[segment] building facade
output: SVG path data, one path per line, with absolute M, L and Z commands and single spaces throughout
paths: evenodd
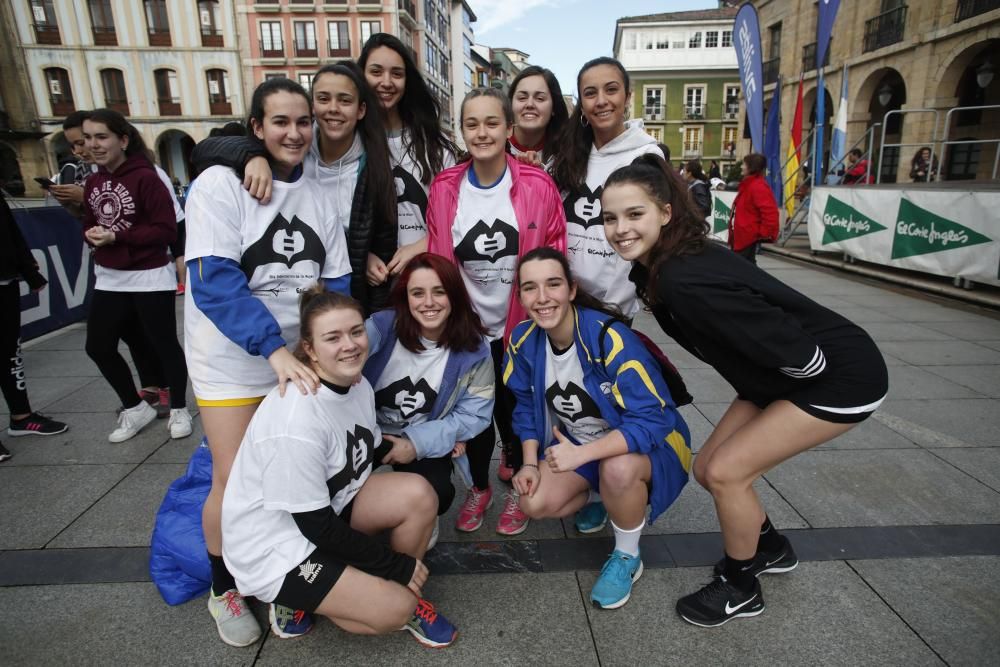
M 451 18 L 452 70 L 451 78 L 452 84 L 452 114 L 455 139 L 462 146 L 460 107 L 465 95 L 476 85 L 476 64 L 472 49 L 475 41 L 473 24 L 476 20 L 476 16 L 465 0 L 453 0 Z
M 617 21 L 614 42 L 614 55 L 629 72 L 633 90 L 630 116 L 643 119 L 647 133 L 669 148 L 673 162 L 697 158 L 704 161 L 707 173 L 709 160 L 717 160 L 724 166 L 736 159 L 739 136 L 739 106 L 740 88 L 735 49 L 732 45 L 732 28 L 737 8 L 722 7 L 718 9 L 687 11 L 621 18 Z
M 910 160 L 921 146 L 933 146 L 940 159 L 940 177 L 947 180 L 990 179 L 997 156 L 998 143 L 973 143 L 977 140 L 1000 140 L 1000 28 L 1000 0 L 944 0 L 940 2 L 916 2 L 912 0 L 862 0 L 840 4 L 827 57 L 823 62 L 825 106 L 824 145 L 829 146 L 833 118 L 837 110 L 845 67 L 848 80 L 847 149 L 856 144 L 863 150 L 870 149 L 882 182 L 909 181 Z M 782 156 L 786 152 L 799 76 L 804 82 L 803 124 L 805 137 L 814 127 L 818 85 L 816 55 L 817 4 L 811 0 L 754 0 L 760 19 L 764 64 L 765 100 L 769 100 L 780 75 L 782 84 Z M 943 145 L 944 137 L 969 143 Z M 949 113 L 952 108 L 994 106 Z
M 26 185 L 33 175 L 46 176 L 57 170 L 59 162 L 69 155 L 60 129 L 64 117 L 74 110 L 107 107 L 120 111 L 134 124 L 167 173 L 184 184 L 190 179 L 188 160 L 193 144 L 206 136 L 211 128 L 244 116 L 245 111 L 233 0 L 193 0 L 182 2 L 162 0 L 12 0 L 9 5 L 17 46 L 14 53 L 23 66 L 39 130 L 47 134 L 43 140 L 44 166 L 43 174 L 25 174 Z M 28 196 L 42 194 L 28 187 Z

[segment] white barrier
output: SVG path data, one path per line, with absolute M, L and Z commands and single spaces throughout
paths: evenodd
M 844 186 L 840 187 L 817 187 L 812 190 L 808 222 L 810 245 L 813 250 L 838 251 L 867 262 L 1000 286 L 1000 202 L 1000 192 L 978 192 L 955 190 L 936 190 L 923 187 L 912 189 L 888 189 Z
M 710 232 L 710 237 L 728 244 L 728 229 L 728 225 L 731 214 L 732 207 L 737 193 L 732 191 L 712 191 L 713 208 L 708 220 L 711 227 Z

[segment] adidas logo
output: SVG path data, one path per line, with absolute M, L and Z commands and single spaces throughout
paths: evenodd
M 526 229 L 533 230 L 537 229 L 537 226 L 535 222 L 531 222 Z
M 308 560 L 304 563 L 299 565 L 300 570 L 299 575 L 304 579 L 306 583 L 310 584 L 314 582 L 323 568 L 324 567 L 321 563 L 314 564 Z

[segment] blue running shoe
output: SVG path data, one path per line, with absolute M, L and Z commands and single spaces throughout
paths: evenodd
M 643 565 L 640 557 L 634 557 L 615 549 L 604 565 L 591 593 L 591 600 L 595 607 L 606 609 L 615 609 L 621 607 L 629 600 L 632 586 L 641 576 L 643 572 Z
M 574 522 L 576 530 L 583 534 L 590 534 L 602 531 L 607 522 L 608 516 L 607 512 L 602 502 L 598 501 L 587 504 L 576 513 Z
M 457 638 L 457 629 L 441 614 L 437 612 L 433 604 L 421 598 L 418 602 L 413 617 L 402 629 L 409 631 L 420 644 L 433 648 L 443 648 L 452 644 Z
M 313 615 L 307 612 L 271 603 L 269 607 L 269 620 L 272 632 L 280 638 L 285 639 L 299 637 L 308 633 L 313 628 Z

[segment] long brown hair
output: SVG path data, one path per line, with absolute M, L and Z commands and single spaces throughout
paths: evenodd
M 616 306 L 603 302 L 587 292 L 578 284 L 572 272 L 569 261 L 563 253 L 553 248 L 546 246 L 540 246 L 526 253 L 518 262 L 516 274 L 516 286 L 520 291 L 521 282 L 520 275 L 521 269 L 527 262 L 550 260 L 555 261 L 560 264 L 566 280 L 569 285 L 576 285 L 576 294 L 572 301 L 574 306 L 598 311 L 615 318 L 624 321 L 624 315 Z
M 707 243 L 709 226 L 705 219 L 694 212 L 687 187 L 676 173 L 662 158 L 655 154 L 645 154 L 635 159 L 630 165 L 617 169 L 605 180 L 604 193 L 615 185 L 631 184 L 640 187 L 660 208 L 671 207 L 671 215 L 669 223 L 661 227 L 659 238 L 649 254 L 649 281 L 646 286 L 637 286 L 637 293 L 647 305 L 655 302 L 656 296 L 653 288 L 659 269 L 668 259 L 675 256 L 700 253 Z
M 311 366 L 312 362 L 304 348 L 304 342 L 313 345 L 313 335 L 312 326 L 315 319 L 328 311 L 339 309 L 355 310 L 364 322 L 364 312 L 360 303 L 353 298 L 341 293 L 328 291 L 323 283 L 317 283 L 311 288 L 301 294 L 299 300 L 300 324 L 299 330 L 300 338 L 293 353 L 296 358 L 303 363 Z

